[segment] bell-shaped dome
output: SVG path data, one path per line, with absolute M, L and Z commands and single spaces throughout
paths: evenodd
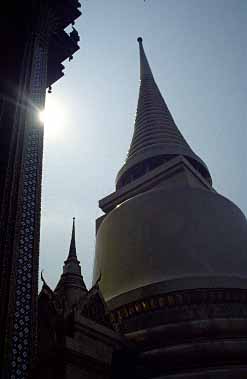
M 247 222 L 245 217 L 238 207 L 228 200 L 214 191 L 186 187 L 182 188 L 152 190 L 134 197 L 117 207 L 106 216 L 99 229 L 97 236 L 94 275 L 95 280 L 102 273 L 101 288 L 104 296 L 107 301 L 121 294 L 156 283 L 163 283 L 163 289 L 172 290 L 191 288 L 230 287 L 247 287 Z

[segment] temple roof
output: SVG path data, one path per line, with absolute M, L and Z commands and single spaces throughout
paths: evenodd
M 209 182 L 211 182 L 211 178 L 208 170 L 205 164 L 192 150 L 180 132 L 155 81 L 144 50 L 141 37 L 138 38 L 140 57 L 140 86 L 138 103 L 133 136 L 126 162 L 118 174 L 117 179 L 117 188 L 119 188 L 140 176 L 150 169 L 150 165 L 155 165 L 162 164 L 165 158 L 168 160 L 175 156 L 181 155 L 186 157 Z M 149 161 L 149 167 L 142 164 Z
M 29 37 L 35 33 L 45 33 L 42 37 L 43 42 L 46 38 L 46 33 L 49 29 L 48 54 L 47 81 L 47 87 L 50 86 L 64 75 L 64 67 L 62 63 L 68 58 L 71 60 L 72 56 L 79 48 L 78 42 L 79 40 L 79 35 L 75 36 L 75 28 L 73 28 L 71 33 L 67 33 L 65 30 L 69 25 L 73 26 L 76 20 L 81 14 L 81 3 L 77 0 L 49 0 L 45 1 L 41 0 L 27 0 L 23 1 L 5 2 L 5 7 L 1 11 L 1 21 L 2 51 L 6 53 L 10 49 L 12 42 L 10 37 L 12 34 L 16 37 L 14 41 L 17 47 L 22 46 Z M 41 31 L 37 28 L 41 20 Z M 45 13 L 49 9 L 49 19 Z

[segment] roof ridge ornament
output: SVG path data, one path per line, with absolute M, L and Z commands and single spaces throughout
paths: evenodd
M 43 276 L 43 274 L 44 270 L 42 268 L 41 273 L 41 280 L 43 283 L 43 285 L 47 285 L 47 284 Z

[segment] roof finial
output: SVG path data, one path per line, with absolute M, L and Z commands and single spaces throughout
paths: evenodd
M 71 240 L 69 252 L 68 259 L 72 258 L 76 258 L 77 259 L 76 249 L 75 236 L 75 217 L 73 217 L 73 221 L 72 230 Z
M 62 295 L 66 287 L 65 296 L 69 303 L 73 302 L 75 299 L 73 293 L 74 290 L 75 292 L 76 299 L 77 297 L 76 293 L 78 288 L 82 290 L 83 294 L 87 290 L 81 274 L 81 270 L 80 263 L 77 258 L 75 238 L 75 217 L 73 217 L 72 233 L 68 257 L 64 263 L 63 269 L 63 273 L 56 287 L 55 292 L 59 293 L 61 291 Z M 72 291 L 72 296 L 70 291 L 68 292 L 68 289 Z
M 45 290 L 45 289 L 50 291 L 52 294 L 52 291 L 48 285 L 47 284 L 44 278 L 43 274 L 44 270 L 41 270 L 41 280 L 43 283 L 42 289 Z
M 140 56 L 140 76 L 141 80 L 147 78 L 152 78 L 153 82 L 154 80 L 153 75 L 148 61 L 142 44 L 143 40 L 142 37 L 138 37 L 137 40 L 139 44 Z
M 42 280 L 43 284 L 46 284 L 45 280 L 43 276 L 43 274 L 44 270 L 42 268 L 41 273 L 41 282 Z

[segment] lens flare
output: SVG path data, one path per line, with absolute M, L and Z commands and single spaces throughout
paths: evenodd
M 65 110 L 63 104 L 56 100 L 49 98 L 47 98 L 46 102 L 45 109 L 40 111 L 38 116 L 40 121 L 40 122 L 44 123 L 44 134 L 46 139 L 50 140 L 55 139 L 61 136 L 65 123 L 66 118 L 65 115 Z
M 45 110 L 43 110 L 39 112 L 39 119 L 43 124 L 45 121 Z

